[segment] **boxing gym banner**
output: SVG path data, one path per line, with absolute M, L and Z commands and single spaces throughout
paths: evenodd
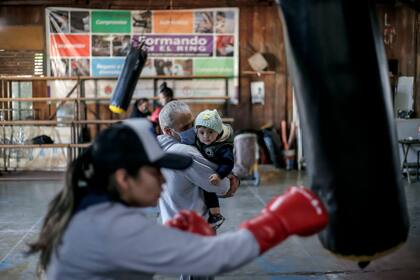
M 144 39 L 147 46 L 149 56 L 186 56 L 190 57 L 203 56 L 209 57 L 213 56 L 213 36 L 209 35 L 147 35 L 145 36 L 134 36 L 136 40 Z
M 98 10 L 67 8 L 46 8 L 47 74 L 55 77 L 78 76 L 107 77 L 117 77 L 121 70 L 132 41 L 144 40 L 148 48 L 148 59 L 140 77 L 163 76 L 201 76 L 215 75 L 229 78 L 229 95 L 233 97 L 237 94 L 239 63 L 239 28 L 238 24 L 239 16 L 239 8 L 220 8 L 189 10 L 139 11 L 115 10 Z M 190 84 L 178 81 L 173 84 L 182 90 Z M 59 92 L 50 91 L 52 96 L 66 95 L 66 87 Z M 225 95 L 223 87 L 222 91 L 218 90 L 210 91 L 208 95 Z M 106 81 L 108 88 L 115 86 L 115 81 L 111 81 Z M 96 92 L 100 96 L 108 95 L 104 92 Z M 51 89 L 59 88 L 56 83 Z M 199 88 L 201 83 L 193 83 Z M 86 90 L 86 95 L 94 94 Z M 100 86 L 95 89 L 104 88 Z

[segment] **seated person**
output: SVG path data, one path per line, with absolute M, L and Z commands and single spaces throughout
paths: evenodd
M 146 98 L 140 98 L 134 103 L 131 115 L 130 114 L 130 118 L 146 118 L 150 116 L 151 115 L 150 108 L 149 100 Z

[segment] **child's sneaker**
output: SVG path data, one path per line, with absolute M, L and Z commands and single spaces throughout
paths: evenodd
M 226 220 L 225 217 L 220 214 L 210 214 L 208 220 L 209 225 L 215 230 L 219 228 L 224 222 Z

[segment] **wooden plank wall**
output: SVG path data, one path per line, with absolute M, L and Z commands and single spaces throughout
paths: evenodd
M 227 117 L 234 117 L 235 121 L 234 125 L 235 129 L 250 128 L 257 128 L 267 123 L 273 123 L 277 128 L 281 120 L 292 114 L 287 113 L 287 106 L 291 108 L 291 104 L 286 105 L 287 83 L 286 66 L 281 23 L 275 6 L 247 6 L 240 8 L 240 104 L 229 106 L 229 113 Z M 22 6 L 16 6 L 14 7 L 0 7 L 0 18 L 5 19 L 1 24 L 9 26 L 40 26 L 44 29 L 44 12 L 43 7 L 39 6 L 26 7 Z M 243 71 L 251 70 L 247 61 L 248 57 L 252 55 L 254 50 L 263 52 L 269 60 L 270 66 L 269 70 L 276 71 L 274 73 L 258 77 L 254 74 L 249 74 L 241 75 Z M 252 105 L 249 86 L 250 82 L 256 80 L 263 80 L 265 83 L 265 88 L 266 96 L 265 105 Z M 47 96 L 46 87 L 41 85 L 34 86 L 34 96 Z M 195 112 L 201 111 L 207 107 L 212 108 L 216 106 L 199 104 L 191 106 Z M 45 108 L 39 108 L 41 119 L 45 114 Z M 39 38 L 43 43 L 45 38 Z M 217 109 L 222 109 L 219 105 Z M 89 117 L 93 116 L 89 113 Z
M 392 28 L 392 40 L 389 35 L 387 38 L 388 44 L 385 44 L 385 48 L 388 59 L 394 59 L 398 61 L 398 76 L 415 76 L 415 86 L 414 90 L 415 110 L 417 117 L 420 117 L 420 83 L 418 82 L 420 78 L 419 74 L 420 70 L 416 65 L 420 65 L 420 49 L 418 45 L 419 27 L 419 13 L 406 5 L 398 4 L 395 6 L 377 6 L 376 10 L 380 25 L 383 37 L 385 34 L 385 16 L 387 19 L 387 28 Z
M 44 40 L 40 38 L 44 38 L 44 31 L 43 26 L 39 25 L 30 25 L 28 26 L 8 26 L 2 27 L 0 34 L 0 48 L 7 50 L 28 50 L 32 51 L 37 50 L 44 50 Z
M 35 54 L 41 51 L 25 50 L 21 50 L 11 51 L 6 49 L 0 52 L 0 75 L 33 75 L 34 71 L 34 58 Z M 1 35 L 0 38 L 1 41 Z
M 0 75 L 33 75 L 34 71 L 34 54 L 45 51 L 45 43 L 44 10 L 38 7 L 30 7 L 22 6 L 16 7 L 4 6 L 0 6 L 0 48 L 2 51 L 0 54 Z
M 0 11 L 1 25 L 2 27 L 7 26 L 25 26 L 29 25 L 44 26 L 44 10 L 42 6 L 27 6 L 23 5 L 19 6 L 2 6 L 0 2 Z
M 290 121 L 292 113 L 292 86 L 287 71 L 284 47 L 282 24 L 275 6 L 263 6 L 244 6 L 240 8 L 240 64 L 239 105 L 229 105 L 229 117 L 235 118 L 234 129 L 251 128 L 258 128 L 267 123 L 271 123 L 278 128 L 282 119 Z M 388 19 L 388 23 L 395 27 L 395 36 L 392 43 L 385 46 L 388 58 L 399 60 L 399 75 L 416 76 L 417 81 L 420 77 L 420 43 L 418 39 L 420 15 L 412 9 L 404 5 L 399 4 L 395 6 L 377 6 L 377 12 L 382 32 L 384 28 L 384 17 L 386 12 Z M 32 26 L 44 29 L 44 8 L 40 6 L 8 6 L 0 8 L 1 26 Z M 264 74 L 259 77 L 255 74 L 247 74 L 243 72 L 251 70 L 247 60 L 256 51 L 262 52 L 268 59 L 270 65 L 269 69 L 275 73 Z M 251 105 L 250 86 L 250 81 L 264 80 L 265 84 L 265 90 L 266 96 L 264 105 Z M 46 85 L 34 85 L 34 96 L 47 96 Z M 416 83 L 415 94 L 416 112 L 420 112 L 420 83 Z M 193 111 L 200 111 L 206 107 L 202 105 L 195 105 Z M 39 117 L 43 118 L 45 114 L 45 108 L 39 108 Z M 38 46 L 41 41 L 42 50 L 45 50 L 44 38 L 39 38 Z
M 282 25 L 278 13 L 277 9 L 274 5 L 273 7 L 248 7 L 240 9 L 240 89 L 239 104 L 231 107 L 230 111 L 235 120 L 235 124 L 237 128 L 258 128 L 268 123 L 272 123 L 277 129 L 280 125 L 280 122 L 288 116 L 287 111 L 292 109 L 287 107 L 287 83 L 286 62 L 284 46 Z M 255 51 L 263 53 L 269 64 L 268 70 L 274 71 L 274 73 L 264 74 L 257 76 L 257 74 L 244 74 L 245 71 L 252 71 L 248 63 L 248 59 Z M 261 79 L 265 84 L 265 105 L 251 104 L 250 85 L 251 81 L 260 81 Z

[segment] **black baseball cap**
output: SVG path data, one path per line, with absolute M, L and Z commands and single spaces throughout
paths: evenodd
M 174 153 L 168 153 L 163 151 L 156 138 L 152 124 L 147 119 L 138 118 L 125 120 L 103 131 L 95 140 L 91 148 L 92 158 L 94 166 L 100 169 L 115 170 L 119 168 L 148 165 L 163 168 L 183 170 L 191 166 L 192 162 L 191 157 Z

